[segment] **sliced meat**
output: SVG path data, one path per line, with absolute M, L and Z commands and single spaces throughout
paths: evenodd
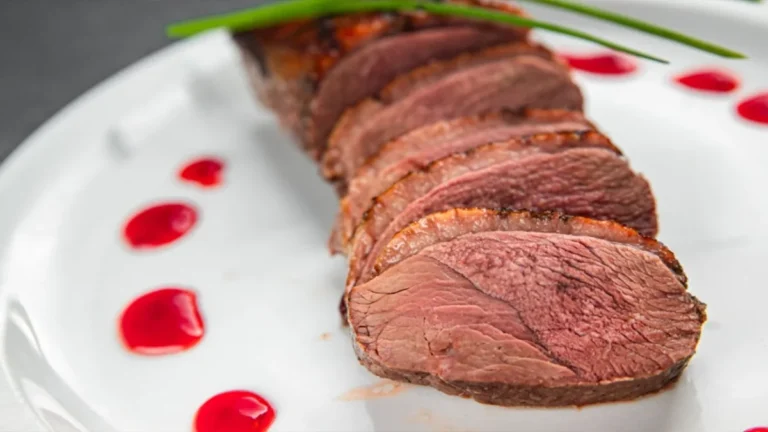
M 399 256 L 398 246 L 420 239 L 410 253 L 404 254 L 375 279 L 353 288 L 348 296 L 348 317 L 358 358 L 373 374 L 396 380 L 433 386 L 439 390 L 494 405 L 560 406 L 577 405 L 632 399 L 658 390 L 678 378 L 695 352 L 706 317 L 705 305 L 687 292 L 684 274 L 669 250 L 618 224 L 571 217 L 473 210 L 455 210 L 449 214 L 430 215 L 393 239 L 384 251 L 384 256 Z
M 329 140 L 329 147 L 323 160 L 323 174 L 329 179 L 345 183 L 369 157 L 375 154 L 383 144 L 410 131 L 435 122 L 505 109 L 518 110 L 522 108 L 558 108 L 574 110 L 582 110 L 583 98 L 578 87 L 572 82 L 568 70 L 558 62 L 533 55 L 518 55 L 466 67 L 435 80 L 427 79 L 424 85 L 410 85 L 411 91 L 406 94 L 397 93 L 398 100 L 366 100 L 347 111 L 337 124 Z
M 347 194 L 341 201 L 340 212 L 329 243 L 332 253 L 341 253 L 346 244 L 373 199 L 410 172 L 423 168 L 432 162 L 455 153 L 460 153 L 481 145 L 510 139 L 516 137 L 545 133 L 570 131 L 575 132 L 595 129 L 581 112 L 561 110 L 529 110 L 518 112 L 505 111 L 482 115 L 470 116 L 448 121 L 442 121 L 422 127 L 386 144 L 357 171 L 348 188 Z
M 476 208 L 457 208 L 442 212 L 434 213 L 411 224 L 396 234 L 381 251 L 375 260 L 374 270 L 370 277 L 374 277 L 408 257 L 431 245 L 452 240 L 466 234 L 494 231 L 529 231 L 570 235 L 597 236 L 614 243 L 626 244 L 645 250 L 658 256 L 677 276 L 681 283 L 687 285 L 687 280 L 682 268 L 673 253 L 660 242 L 642 235 L 635 230 L 611 221 L 604 221 L 550 212 L 541 212 L 517 211 Z
M 307 21 L 301 21 L 266 29 L 260 29 L 236 34 L 235 39 L 242 52 L 248 75 L 256 95 L 262 102 L 276 112 L 284 127 L 292 131 L 305 148 L 314 158 L 319 160 L 327 138 L 336 121 L 346 108 L 374 94 L 398 75 L 436 59 L 449 58 L 465 51 L 475 50 L 507 41 L 525 40 L 528 29 L 496 26 L 474 21 L 430 15 L 422 12 L 396 14 L 390 13 L 370 13 L 352 14 Z M 489 7 L 515 14 L 523 13 L 516 7 L 503 3 L 475 0 L 455 1 L 455 2 Z
M 380 250 L 396 233 L 412 222 L 428 214 L 457 207 L 477 207 L 523 209 L 537 211 L 558 210 L 567 214 L 618 221 L 650 236 L 655 235 L 657 228 L 654 197 L 646 180 L 634 172 L 607 138 L 598 132 L 591 131 L 582 133 L 558 133 L 537 135 L 484 146 L 434 162 L 424 169 L 413 172 L 395 184 L 377 198 L 365 213 L 350 242 L 347 254 L 350 260 L 347 288 L 359 283 L 369 273 Z
M 473 52 L 464 52 L 452 58 L 444 60 L 438 60 L 400 75 L 391 81 L 374 96 L 377 100 L 386 104 L 392 103 L 400 100 L 419 88 L 439 80 L 468 67 L 484 64 L 496 60 L 522 55 L 532 55 L 547 59 L 555 59 L 554 54 L 548 49 L 538 44 L 525 41 L 516 41 L 514 42 L 501 44 Z

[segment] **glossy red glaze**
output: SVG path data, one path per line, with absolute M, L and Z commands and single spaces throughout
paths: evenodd
M 179 288 L 163 288 L 145 294 L 132 301 L 124 311 L 120 319 L 120 331 L 123 342 L 130 352 L 145 355 L 161 355 L 177 353 L 192 348 L 201 340 L 204 334 L 204 324 L 196 300 L 196 294 L 190 290 Z
M 204 403 L 197 412 L 194 426 L 195 432 L 262 432 L 267 431 L 277 415 L 271 405 L 262 397 L 254 393 L 246 391 L 231 391 L 216 395 Z
M 222 184 L 222 176 L 225 165 L 223 161 L 215 158 L 202 158 L 191 161 L 180 170 L 179 174 L 179 178 L 184 181 L 194 183 L 203 187 L 214 187 Z
M 728 93 L 736 90 L 739 86 L 739 79 L 733 74 L 724 70 L 708 69 L 703 69 L 675 77 L 675 81 L 682 85 L 692 89 L 708 92 L 721 93 Z
M 152 206 L 142 210 L 131 217 L 124 227 L 123 232 L 124 239 L 133 249 L 146 249 L 164 246 L 177 240 L 189 232 L 195 225 L 198 219 L 197 210 L 189 204 L 181 203 L 165 203 Z
M 637 63 L 625 56 L 612 53 L 600 53 L 602 54 L 584 55 L 577 55 L 561 54 L 561 57 L 565 59 L 572 68 L 596 74 L 607 75 L 626 75 L 635 72 L 638 68 Z
M 738 104 L 737 109 L 738 114 L 743 118 L 758 123 L 768 125 L 768 92 L 756 95 L 744 100 Z

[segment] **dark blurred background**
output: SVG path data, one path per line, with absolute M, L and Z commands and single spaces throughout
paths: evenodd
M 250 6 L 262 2 L 258 0 L 0 0 L 0 161 L 41 124 L 74 98 L 126 66 L 171 42 L 164 36 L 164 26 L 173 21 Z

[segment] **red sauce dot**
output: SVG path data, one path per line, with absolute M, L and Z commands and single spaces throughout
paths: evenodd
M 136 249 L 143 249 L 154 248 L 166 245 L 177 240 L 189 232 L 195 225 L 198 218 L 196 209 L 189 204 L 181 203 L 165 203 L 146 208 L 132 216 L 123 228 L 123 236 L 130 246 Z
M 265 399 L 255 393 L 244 391 L 230 391 L 214 396 L 203 404 L 198 411 L 195 420 L 195 432 L 263 432 L 268 430 L 275 418 L 275 411 Z
M 184 181 L 195 183 L 203 187 L 214 187 L 220 185 L 222 181 L 222 175 L 224 167 L 223 161 L 215 158 L 202 158 L 190 162 L 181 169 L 178 176 Z
M 737 107 L 737 111 L 740 116 L 746 119 L 754 122 L 768 125 L 768 92 L 766 93 L 758 94 L 741 102 Z
M 202 339 L 204 332 L 204 324 L 197 305 L 196 294 L 190 290 L 179 288 L 164 288 L 144 294 L 132 301 L 124 311 L 120 319 L 120 330 L 123 342 L 131 352 L 144 355 L 161 355 L 177 353 L 192 348 Z
M 572 68 L 596 74 L 607 75 L 626 75 L 634 72 L 639 68 L 633 60 L 621 55 L 610 53 L 602 53 L 604 54 L 582 55 L 573 55 L 563 54 L 561 55 Z
M 687 87 L 694 89 L 708 92 L 723 93 L 731 92 L 739 87 L 739 81 L 737 77 L 730 73 L 725 71 L 712 69 L 705 69 L 681 75 L 675 78 L 675 81 Z
M 746 432 L 768 432 L 768 427 L 754 427 L 756 428 L 751 428 L 745 431 Z

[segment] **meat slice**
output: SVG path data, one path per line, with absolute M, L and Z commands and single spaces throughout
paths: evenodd
M 371 201 L 397 181 L 412 171 L 423 168 L 432 162 L 455 153 L 463 152 L 478 146 L 522 136 L 565 131 L 577 132 L 596 129 L 580 112 L 561 110 L 537 110 L 530 109 L 519 112 L 504 111 L 437 122 L 415 130 L 385 145 L 359 169 L 349 185 L 346 196 L 341 200 L 340 211 L 329 244 L 332 253 L 342 252 L 364 212 L 370 205 Z
M 466 51 L 471 51 L 504 42 L 525 39 L 529 30 L 448 17 L 439 17 L 420 12 L 404 13 L 361 13 L 294 22 L 275 27 L 238 33 L 234 38 L 241 50 L 248 75 L 256 95 L 263 103 L 275 111 L 284 127 L 293 132 L 312 157 L 319 160 L 325 147 L 325 142 L 335 123 L 346 108 L 374 94 L 398 75 L 436 59 L 449 58 Z M 454 1 L 454 2 L 488 7 L 516 14 L 523 14 L 518 8 L 504 3 L 477 0 Z
M 479 54 L 480 64 L 467 62 L 468 66 L 436 79 L 423 79 L 408 86 L 409 92 L 396 91 L 392 98 L 378 100 L 368 99 L 346 111 L 337 124 L 329 140 L 329 146 L 323 161 L 323 174 L 330 180 L 346 183 L 362 164 L 379 150 L 383 144 L 410 131 L 435 122 L 505 109 L 518 110 L 522 108 L 558 108 L 574 110 L 581 110 L 583 106 L 583 97 L 578 87 L 574 84 L 566 67 L 555 61 L 536 55 L 515 55 L 489 61 Z
M 432 386 L 439 390 L 494 405 L 559 406 L 580 405 L 637 398 L 660 389 L 680 376 L 694 354 L 706 319 L 705 305 L 688 293 L 684 275 L 673 254 L 663 246 L 615 223 L 574 217 L 469 209 L 427 216 L 398 235 L 384 250 L 383 256 L 400 257 L 373 280 L 353 288 L 348 296 L 348 317 L 358 358 L 373 374 L 396 380 Z M 408 243 L 412 250 L 403 255 L 396 248 Z
M 370 277 L 374 277 L 408 257 L 431 245 L 452 240 L 466 234 L 496 231 L 529 231 L 570 235 L 597 236 L 614 243 L 630 245 L 647 251 L 660 257 L 684 285 L 687 285 L 687 279 L 681 266 L 672 252 L 658 241 L 642 235 L 635 230 L 611 221 L 604 221 L 549 212 L 512 211 L 504 209 L 458 208 L 442 212 L 434 213 L 411 224 L 396 234 L 381 251 L 375 260 L 374 270 Z
M 347 289 L 366 279 L 381 248 L 399 231 L 412 222 L 428 214 L 457 207 L 477 207 L 523 209 L 537 211 L 558 210 L 567 214 L 618 221 L 650 236 L 655 235 L 657 228 L 654 198 L 647 180 L 634 172 L 607 137 L 594 131 L 579 133 L 560 133 L 544 134 L 486 145 L 436 161 L 425 168 L 411 173 L 377 197 L 365 213 L 350 242 L 347 253 L 350 260 Z

